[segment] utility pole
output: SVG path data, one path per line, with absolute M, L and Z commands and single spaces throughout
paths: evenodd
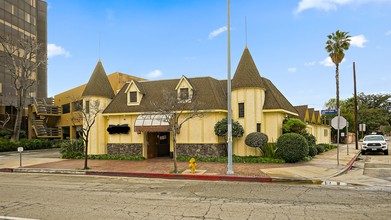
M 353 62 L 353 67 L 354 85 L 354 121 L 355 139 L 355 148 L 357 151 L 358 147 L 358 114 L 357 107 L 358 109 L 357 103 L 357 99 L 356 82 L 356 75 L 355 62 Z

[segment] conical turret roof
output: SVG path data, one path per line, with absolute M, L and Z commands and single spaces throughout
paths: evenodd
M 265 88 L 264 85 L 263 81 L 260 75 L 253 59 L 250 53 L 248 48 L 246 47 L 244 50 L 233 78 L 232 81 L 232 89 L 244 88 L 248 87 L 257 88 Z
M 115 95 L 108 78 L 102 64 L 100 60 L 99 60 L 84 90 L 82 95 L 83 97 L 88 96 L 95 96 L 104 97 L 112 99 Z

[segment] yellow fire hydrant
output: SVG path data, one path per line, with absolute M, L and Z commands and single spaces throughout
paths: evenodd
M 189 166 L 190 170 L 191 173 L 195 173 L 195 168 L 196 170 L 197 164 L 195 158 L 191 158 L 189 162 Z

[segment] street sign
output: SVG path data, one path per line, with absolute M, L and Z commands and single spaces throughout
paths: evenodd
M 365 133 L 366 129 L 366 124 L 359 124 L 359 131 L 364 131 Z
M 331 126 L 335 129 L 341 129 L 345 127 L 346 127 L 347 123 L 347 121 L 344 117 L 340 116 L 337 116 L 335 117 L 331 120 Z M 339 126 L 338 123 L 338 118 L 339 117 Z
M 23 147 L 19 147 L 17 148 L 18 152 L 23 152 Z
M 324 114 L 337 114 L 338 111 L 336 109 L 334 110 L 321 110 L 321 114 L 323 115 Z

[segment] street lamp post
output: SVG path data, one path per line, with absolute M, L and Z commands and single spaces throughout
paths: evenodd
M 230 46 L 230 0 L 227 0 L 227 37 L 228 35 L 227 44 L 227 95 L 227 101 L 228 121 L 228 139 L 227 137 L 228 156 L 227 175 L 232 175 L 234 174 L 232 166 L 232 121 L 231 100 L 231 67 Z

